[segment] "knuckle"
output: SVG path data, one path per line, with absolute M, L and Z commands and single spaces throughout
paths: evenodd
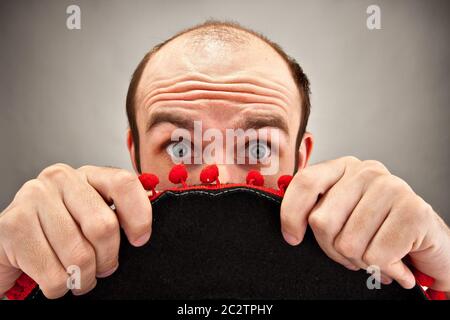
M 342 236 L 335 240 L 335 248 L 337 252 L 348 258 L 356 259 L 359 258 L 359 248 L 357 244 L 351 237 L 347 236 Z
M 124 170 L 118 170 L 114 175 L 113 180 L 115 185 L 119 188 L 125 188 L 137 183 L 138 179 L 136 175 L 128 171 Z
M 44 179 L 52 181 L 63 181 L 67 179 L 69 177 L 73 170 L 70 166 L 69 166 L 65 164 L 59 163 L 53 165 L 46 168 L 39 174 L 38 178 Z
M 364 263 L 370 266 L 371 265 L 379 265 L 378 257 L 375 254 L 372 250 L 368 250 L 363 254 L 362 259 Z
M 393 175 L 383 175 L 376 178 L 375 183 L 376 183 L 384 190 L 389 190 L 389 193 L 393 195 L 397 196 L 411 192 L 411 188 L 409 186 L 405 181 L 398 177 Z
M 430 212 L 432 212 L 432 207 L 420 197 L 415 195 L 411 201 L 411 208 L 409 212 L 413 215 L 412 220 L 416 222 L 415 223 L 417 228 L 423 228 L 424 223 L 428 222 L 430 218 Z
M 84 172 L 88 171 L 96 167 L 93 166 L 91 165 L 84 165 L 80 167 L 76 170 L 83 172 Z
M 64 276 L 66 275 L 57 272 L 56 273 L 51 275 L 48 280 L 39 285 L 40 288 L 44 294 L 48 299 L 55 299 L 59 298 L 63 296 L 68 292 L 67 281 L 68 276 Z
M 13 239 L 19 236 L 19 238 L 21 233 L 22 235 L 22 225 L 21 220 L 22 222 L 20 210 L 19 212 L 13 212 L 18 210 L 11 210 L 10 214 L 2 216 L 2 218 L 0 221 L 0 227 L 1 231 L 0 234 L 3 236 L 7 239 Z
M 19 191 L 18 194 L 23 196 L 29 199 L 41 199 L 46 193 L 46 188 L 44 184 L 40 181 L 36 179 L 33 179 L 26 182 Z
M 106 239 L 110 237 L 119 231 L 119 224 L 117 219 L 113 216 L 99 215 L 96 220 L 96 224 L 92 223 L 90 228 L 93 238 L 97 240 L 101 240 Z
M 361 161 L 361 160 L 354 156 L 345 156 L 338 159 L 340 160 L 347 164 L 351 164 L 360 163 Z
M 412 193 L 399 198 L 399 202 L 397 206 L 398 210 L 395 210 L 401 215 L 401 219 L 407 226 L 411 226 L 415 225 L 420 228 L 429 220 L 432 207 L 420 197 Z
M 428 202 L 423 201 L 422 212 L 424 216 L 424 218 L 429 219 L 434 212 L 434 210 L 431 204 L 427 203 Z
M 304 192 L 304 191 L 311 190 L 315 190 L 317 186 L 318 182 L 316 177 L 311 173 L 307 170 L 304 170 L 301 175 L 298 175 L 294 176 L 293 185 L 294 185 L 300 190 Z
M 367 167 L 370 167 L 374 169 L 378 170 L 382 172 L 388 172 L 388 171 L 385 165 L 379 161 L 375 160 L 366 160 L 362 162 L 363 165 Z
M 15 207 L 8 211 L 8 212 L 1 216 L 0 223 L 0 235 L 2 239 L 6 239 L 10 243 L 16 245 L 25 239 L 29 236 L 29 230 L 33 227 L 31 221 L 34 220 L 30 219 L 32 212 L 21 207 Z
M 320 215 L 316 214 L 311 214 L 308 218 L 308 222 L 312 229 L 317 233 L 322 234 L 326 234 L 328 229 L 328 224 L 327 220 Z
M 74 169 L 79 175 L 82 179 L 82 180 L 86 181 L 88 180 L 87 176 L 88 178 L 89 173 L 93 173 L 97 172 L 99 168 L 95 166 L 91 165 L 84 165 L 76 169 Z
M 86 271 L 87 271 L 91 270 L 93 265 L 95 265 L 95 252 L 93 248 L 88 244 L 84 241 L 80 241 L 72 250 L 71 254 L 71 258 L 72 264 L 78 266 L 81 270 Z
M 386 172 L 378 167 L 377 166 L 369 165 L 363 165 L 361 169 L 360 169 L 358 173 L 359 177 L 363 179 L 364 180 L 372 180 L 378 177 L 386 174 Z

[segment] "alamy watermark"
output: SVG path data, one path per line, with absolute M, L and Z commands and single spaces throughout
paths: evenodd
M 379 6 L 374 4 L 367 7 L 366 12 L 368 15 L 366 22 L 366 25 L 369 30 L 380 30 L 381 28 L 381 10 Z
M 72 30 L 80 30 L 81 28 L 81 10 L 79 6 L 77 5 L 69 5 L 66 9 L 66 13 L 68 16 L 66 20 L 66 25 L 67 29 Z
M 381 289 L 381 271 L 379 266 L 373 265 L 371 265 L 367 267 L 366 272 L 370 275 L 366 281 L 367 288 L 370 290 L 379 289 Z
M 81 272 L 80 267 L 75 265 L 72 265 L 67 268 L 68 279 L 67 280 L 67 287 L 69 290 L 80 289 L 81 289 Z
M 258 129 L 225 129 L 225 133 L 219 129 L 213 128 L 203 129 L 202 121 L 194 121 L 193 134 L 187 129 L 179 128 L 175 129 L 171 135 L 171 139 L 172 143 L 167 147 L 167 151 L 174 163 L 195 164 L 234 164 L 261 165 L 261 174 L 266 175 L 273 175 L 278 173 L 279 169 L 279 134 L 278 130 L 272 130 L 264 128 Z

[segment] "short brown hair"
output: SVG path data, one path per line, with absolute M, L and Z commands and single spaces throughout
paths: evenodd
M 283 59 L 287 64 L 290 70 L 292 76 L 298 88 L 302 102 L 302 117 L 296 140 L 296 151 L 299 147 L 303 136 L 306 130 L 311 107 L 310 100 L 310 83 L 305 73 L 295 59 L 286 54 L 282 48 L 277 44 L 273 42 L 263 35 L 250 29 L 246 28 L 235 22 L 213 20 L 209 20 L 205 22 L 181 31 L 170 38 L 156 45 L 145 55 L 136 68 L 132 76 L 128 90 L 126 101 L 126 108 L 129 125 L 134 143 L 135 147 L 135 158 L 137 170 L 141 172 L 139 149 L 139 136 L 136 119 L 136 113 L 135 100 L 137 88 L 144 70 L 148 62 L 153 55 L 169 42 L 182 35 L 190 32 L 210 29 L 223 31 L 232 30 L 242 31 L 257 37 L 273 48 Z M 296 163 L 295 168 L 297 168 L 298 156 L 296 156 Z

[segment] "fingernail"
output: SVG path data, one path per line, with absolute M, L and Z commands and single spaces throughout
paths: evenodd
M 381 283 L 385 285 L 390 285 L 393 281 L 392 279 L 387 277 L 381 276 Z
M 291 245 L 296 245 L 300 243 L 299 239 L 291 234 L 287 232 L 283 231 L 282 232 L 283 236 L 286 242 L 287 242 Z
M 116 266 L 108 271 L 101 273 L 97 274 L 97 278 L 105 278 L 113 274 L 118 268 L 119 264 L 116 265 Z
M 407 279 L 406 282 L 406 287 L 407 289 L 411 289 L 416 285 L 416 281 L 415 278 L 411 278 L 413 279 Z
M 146 233 L 135 241 L 134 241 L 133 245 L 137 246 L 138 247 L 143 245 L 148 242 L 148 241 L 150 238 L 150 232 L 148 232 Z
M 97 283 L 96 278 L 91 285 L 91 286 L 88 287 L 88 289 L 85 289 L 81 291 L 76 289 L 72 290 L 73 295 L 78 296 L 83 295 L 89 292 L 95 288 Z
M 361 269 L 360 268 L 352 264 L 348 264 L 350 265 L 345 265 L 346 268 L 353 271 L 357 271 Z

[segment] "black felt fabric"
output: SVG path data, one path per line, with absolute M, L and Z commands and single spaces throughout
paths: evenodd
M 280 232 L 279 212 L 281 199 L 270 194 L 247 188 L 234 188 L 219 190 L 203 190 L 179 192 L 167 192 L 153 203 L 153 233 L 150 241 L 145 247 L 133 248 L 123 236 L 120 253 L 120 267 L 114 275 L 105 279 L 99 279 L 97 286 L 91 293 L 76 298 L 69 293 L 62 299 L 214 299 L 218 298 L 257 299 L 425 299 L 420 289 L 405 290 L 395 283 L 388 286 L 381 285 L 381 290 L 369 290 L 365 284 L 369 275 L 364 271 L 356 272 L 348 270 L 329 259 L 317 245 L 310 229 L 300 247 L 292 247 L 285 243 Z M 42 294 L 38 292 L 32 298 L 43 299 Z

